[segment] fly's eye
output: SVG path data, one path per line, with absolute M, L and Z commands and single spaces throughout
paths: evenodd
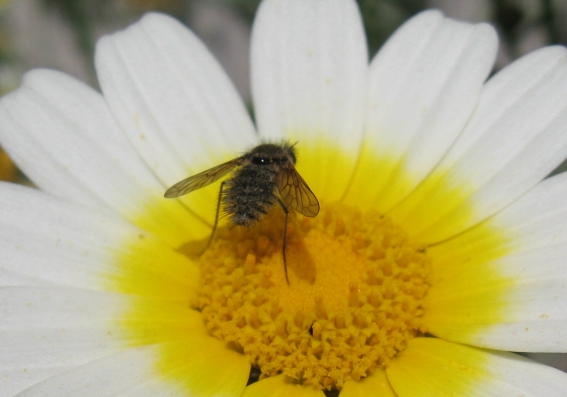
M 268 158 L 264 157 L 255 157 L 252 159 L 252 163 L 258 165 L 267 165 L 272 163 L 272 160 Z

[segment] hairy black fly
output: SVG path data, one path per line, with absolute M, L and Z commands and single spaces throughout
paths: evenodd
M 221 183 L 214 226 L 209 241 L 209 245 L 212 240 L 217 226 L 221 205 L 233 224 L 241 226 L 248 226 L 262 218 L 275 203 L 279 204 L 285 214 L 284 232 L 282 249 L 286 279 L 289 285 L 286 260 L 286 236 L 289 207 L 308 217 L 313 217 L 317 215 L 320 208 L 318 200 L 306 183 L 295 169 L 296 157 L 293 145 L 287 143 L 277 144 L 266 143 L 257 146 L 241 156 L 178 182 L 167 190 L 165 194 L 165 198 L 174 198 L 184 195 L 208 185 L 218 180 L 235 169 L 231 177 Z

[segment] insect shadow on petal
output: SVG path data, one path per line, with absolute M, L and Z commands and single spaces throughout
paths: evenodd
M 287 227 L 289 207 L 308 217 L 315 217 L 321 209 L 317 198 L 300 175 L 295 169 L 296 157 L 294 146 L 286 142 L 280 144 L 264 143 L 253 148 L 239 157 L 187 178 L 170 187 L 165 193 L 165 198 L 175 198 L 197 190 L 210 184 L 233 172 L 229 178 L 221 182 L 218 198 L 214 225 L 205 250 L 209 247 L 217 228 L 221 204 L 228 217 L 230 222 L 239 226 L 248 226 L 260 220 L 276 202 L 285 213 L 285 218 L 282 249 L 285 274 L 287 283 L 289 284 L 286 256 Z

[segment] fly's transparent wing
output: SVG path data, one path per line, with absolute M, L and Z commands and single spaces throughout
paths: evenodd
M 213 183 L 227 174 L 237 166 L 240 165 L 241 158 L 237 158 L 225 163 L 224 163 L 205 171 L 187 178 L 179 182 L 172 186 L 166 191 L 164 196 L 167 198 L 175 198 L 184 195 Z
M 306 183 L 292 165 L 290 164 L 282 168 L 277 174 L 276 181 L 280 195 L 287 204 L 289 206 L 300 213 L 308 217 L 313 217 L 317 215 L 320 209 L 320 206 L 318 200 Z

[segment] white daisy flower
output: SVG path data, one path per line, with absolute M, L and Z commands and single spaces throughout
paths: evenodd
M 41 190 L 4 183 L 0 185 L 0 396 L 266 396 L 277 395 L 318 396 L 339 392 L 341 396 L 563 396 L 567 387 L 567 374 L 509 352 L 567 352 L 567 201 L 567 175 L 542 180 L 567 156 L 567 59 L 564 47 L 548 47 L 527 55 L 487 80 L 496 54 L 497 39 L 492 27 L 452 21 L 436 11 L 423 12 L 403 25 L 369 63 L 358 6 L 351 0 L 264 0 L 254 23 L 251 56 L 255 127 L 231 83 L 202 43 L 175 19 L 152 13 L 126 30 L 100 39 L 95 60 L 102 94 L 64 74 L 48 70 L 29 71 L 21 87 L 0 101 L 0 143 Z M 203 251 L 215 219 L 218 185 L 213 184 L 176 200 L 163 199 L 164 191 L 175 182 L 238 156 L 261 142 L 297 142 L 297 169 L 320 200 L 322 210 L 314 219 L 291 213 L 287 230 L 287 284 L 282 260 L 283 212 L 277 205 L 255 227 L 232 227 L 223 218 L 211 244 Z

